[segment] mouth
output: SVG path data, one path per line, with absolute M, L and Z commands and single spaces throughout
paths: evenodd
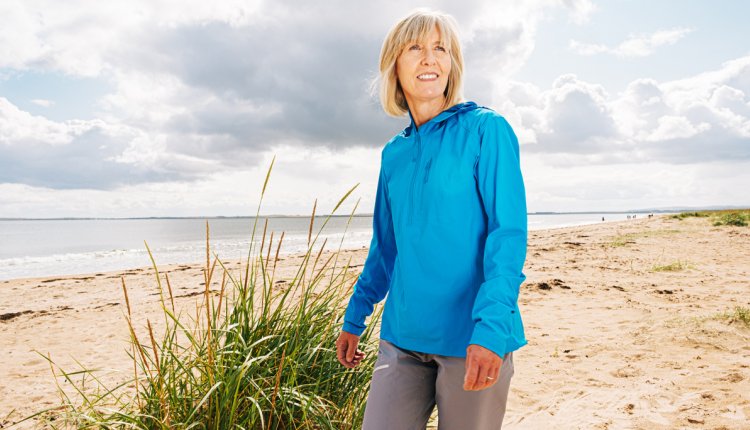
M 417 76 L 417 79 L 421 81 L 432 81 L 437 79 L 438 77 L 439 76 L 435 73 L 424 73 Z

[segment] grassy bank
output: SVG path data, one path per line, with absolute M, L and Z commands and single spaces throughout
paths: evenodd
M 695 217 L 708 218 L 712 225 L 717 226 L 725 225 L 730 226 L 748 226 L 750 223 L 750 209 L 742 209 L 738 210 L 726 210 L 708 211 L 686 212 L 669 216 L 672 218 L 681 220 L 686 218 Z

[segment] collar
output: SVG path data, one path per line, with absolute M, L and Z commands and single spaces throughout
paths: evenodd
M 459 103 L 449 108 L 444 110 L 434 117 L 420 126 L 418 130 L 424 132 L 425 132 L 443 122 L 449 118 L 459 113 L 477 108 L 476 102 L 471 101 Z M 410 120 L 410 124 L 404 131 L 404 136 L 409 137 L 413 132 L 417 131 L 417 128 L 414 119 L 410 110 L 408 112 Z

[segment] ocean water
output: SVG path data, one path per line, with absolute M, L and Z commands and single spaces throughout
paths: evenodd
M 105 272 L 152 265 L 144 241 L 148 244 L 158 265 L 205 261 L 205 219 L 193 218 L 150 218 L 146 219 L 79 219 L 57 220 L 0 220 L 0 280 Z M 254 218 L 210 218 L 209 223 L 212 248 L 223 260 L 246 257 L 250 244 Z M 327 240 L 325 249 L 334 250 L 340 246 L 344 249 L 355 249 L 369 246 L 372 233 L 372 216 L 353 217 L 347 228 L 348 217 L 331 217 L 320 234 L 315 247 L 316 251 Z M 284 232 L 281 254 L 304 252 L 307 248 L 309 217 L 270 217 L 268 221 L 268 237 L 273 231 L 274 243 L 271 253 L 275 253 L 279 237 Z M 529 214 L 528 223 L 530 230 L 600 223 L 603 216 L 606 221 L 626 220 L 631 213 L 580 213 L 576 214 Z M 262 237 L 265 218 L 259 218 L 255 241 Z M 317 217 L 313 229 L 313 238 L 324 221 L 324 217 Z

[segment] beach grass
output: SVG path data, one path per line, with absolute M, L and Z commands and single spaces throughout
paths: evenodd
M 150 320 L 144 328 L 135 326 L 126 284 L 123 278 L 122 286 L 127 308 L 126 324 L 130 335 L 129 356 L 133 363 L 133 376 L 113 387 L 106 387 L 91 368 L 65 372 L 47 355 L 55 381 L 62 377 L 75 394 L 58 386 L 62 402 L 59 406 L 35 413 L 24 420 L 36 418 L 45 428 L 213 429 L 354 429 L 360 426 L 373 365 L 377 354 L 373 329 L 378 325 L 382 307 L 377 309 L 367 329 L 360 338 L 360 347 L 367 355 L 356 369 L 346 369 L 336 359 L 335 342 L 340 332 L 346 302 L 357 276 L 349 271 L 351 260 L 342 261 L 341 245 L 329 256 L 322 258 L 325 242 L 319 244 L 318 239 L 330 217 L 326 217 L 314 235 L 315 203 L 310 223 L 307 251 L 293 278 L 287 281 L 284 288 L 275 288 L 275 269 L 284 234 L 274 245 L 272 232 L 267 242 L 267 219 L 257 247 L 258 215 L 273 166 L 273 160 L 267 173 L 252 230 L 251 248 L 241 269 L 230 270 L 211 249 L 209 224 L 206 224 L 206 257 L 203 280 L 204 292 L 193 316 L 176 312 L 170 279 L 160 274 L 155 256 L 150 251 L 165 322 L 163 332 L 157 332 Z M 347 192 L 332 211 L 332 216 L 357 186 Z M 356 203 L 349 217 L 349 223 L 356 209 Z
M 731 210 L 699 211 L 693 212 L 686 212 L 671 215 L 670 218 L 682 220 L 682 219 L 694 217 L 708 217 L 713 226 L 747 226 L 750 222 L 750 209 L 733 209 Z
M 670 218 L 677 219 L 682 219 L 694 217 L 709 217 L 710 215 L 708 212 L 704 211 L 700 212 L 684 212 L 677 214 L 673 214 L 669 216 Z
M 657 230 L 646 230 L 617 235 L 609 242 L 609 246 L 616 247 L 627 246 L 625 245 L 636 243 L 636 239 L 642 238 L 655 237 L 680 233 L 682 231 L 675 229 L 659 229 Z
M 725 213 L 718 216 L 715 220 L 713 224 L 715 226 L 725 225 L 730 226 L 747 226 L 750 221 L 750 211 L 742 211 L 736 212 Z
M 662 265 L 656 265 L 652 266 L 651 271 L 656 272 L 673 272 L 680 271 L 693 268 L 693 266 L 686 261 L 677 260 L 677 261 L 668 264 Z
M 750 328 L 750 307 L 737 306 L 731 311 L 723 312 L 715 315 L 714 318 L 719 319 L 726 320 L 732 323 L 738 323 L 745 326 L 745 327 Z

